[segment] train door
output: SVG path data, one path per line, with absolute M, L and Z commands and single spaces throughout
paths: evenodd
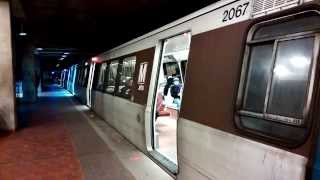
M 68 70 L 67 83 L 67 88 L 65 88 L 69 91 L 71 91 L 71 87 L 70 89 L 71 85 L 71 80 L 72 72 L 72 68 L 69 68 Z
M 95 63 L 91 63 L 90 66 L 88 81 L 87 88 L 86 96 L 87 98 L 87 106 L 91 107 L 91 95 L 93 82 L 94 74 L 95 67 Z
M 311 172 L 312 170 L 311 176 L 311 180 L 319 180 L 320 178 L 320 133 L 318 130 L 318 134 L 316 138 L 317 138 L 315 144 L 314 142 L 315 146 L 315 150 L 314 154 L 315 153 L 313 162 L 313 166 Z M 320 47 L 320 34 L 318 34 L 317 42 L 319 45 Z M 317 58 L 314 59 L 319 59 L 320 53 L 319 51 L 318 54 L 319 54 Z M 319 91 L 319 88 L 318 89 Z
M 62 71 L 61 72 L 60 85 L 63 89 L 64 79 L 64 70 Z
M 70 68 L 69 75 L 70 73 L 68 83 L 68 87 L 69 93 L 70 91 L 73 96 L 75 92 L 75 86 L 74 88 L 75 84 L 76 70 L 76 65 L 72 66 Z
M 153 123 L 152 127 L 153 137 L 153 147 L 154 153 L 160 155 L 162 163 L 172 171 L 177 170 L 177 122 L 181 105 L 184 86 L 185 75 L 189 52 L 191 37 L 191 33 L 185 33 L 180 35 L 170 38 L 164 40 L 163 43 L 157 79 L 155 98 L 153 106 Z M 175 166 L 174 170 L 172 166 Z
M 64 69 L 63 74 L 64 74 L 63 77 L 63 88 L 67 89 L 68 79 L 68 75 L 69 71 L 66 69 Z
M 75 88 L 77 73 L 78 69 L 78 65 L 74 65 L 73 68 L 73 73 L 72 84 L 71 91 L 74 96 L 75 94 Z

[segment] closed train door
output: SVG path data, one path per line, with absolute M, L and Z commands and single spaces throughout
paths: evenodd
M 155 98 L 153 106 L 153 123 L 152 127 L 153 137 L 153 154 L 158 157 L 160 156 L 160 163 L 167 167 L 171 172 L 176 173 L 177 169 L 177 122 L 181 105 L 185 80 L 185 76 L 188 59 L 191 37 L 191 33 L 185 33 L 163 40 L 162 46 L 161 57 L 158 70 L 157 82 L 155 92 Z
M 87 104 L 88 107 L 91 107 L 91 97 L 93 82 L 95 67 L 95 63 L 91 63 L 90 66 L 88 81 L 86 92 Z
M 315 145 L 315 150 L 313 164 L 312 170 L 311 177 L 312 180 L 319 180 L 320 178 L 320 132 L 318 129 L 318 134 L 316 138 L 316 142 L 314 143 Z M 319 36 L 319 40 L 320 42 L 320 38 Z M 318 89 L 320 89 L 319 87 Z M 319 60 L 319 57 L 318 58 Z M 318 107 L 319 109 L 319 106 Z

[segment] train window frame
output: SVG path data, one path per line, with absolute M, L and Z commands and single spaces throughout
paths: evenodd
M 104 88 L 104 92 L 108 94 L 115 95 L 115 93 L 117 90 L 117 86 L 118 82 L 117 84 L 118 78 L 119 67 L 121 63 L 121 61 L 119 60 L 113 60 L 109 62 L 107 66 L 107 73 L 105 81 L 106 82 Z M 115 77 L 114 82 L 114 88 L 112 92 L 107 90 L 110 86 L 109 77 L 110 74 L 109 74 L 111 70 L 112 64 L 117 64 L 117 68 Z
M 132 91 L 134 87 L 133 86 L 134 77 L 137 63 L 137 57 L 135 56 L 128 56 L 130 57 L 123 58 L 119 63 L 117 77 L 117 85 L 115 93 L 116 96 L 121 97 L 127 99 L 131 99 L 132 95 Z M 120 86 L 122 85 L 121 83 L 121 79 L 123 75 L 124 69 L 124 64 L 125 62 L 129 62 L 133 61 L 135 62 L 131 64 L 134 64 L 133 69 L 131 76 L 132 83 L 131 86 L 130 90 L 131 92 L 127 95 L 123 94 L 121 91 Z
M 99 90 L 97 87 L 98 82 L 99 78 L 100 74 L 99 76 L 101 65 L 102 64 L 97 63 L 95 64 L 94 75 L 93 80 L 92 89 L 96 91 L 100 91 Z
M 82 65 L 80 70 L 79 77 L 79 81 L 78 86 L 82 88 L 83 80 L 84 72 L 84 68 Z
M 82 71 L 82 68 L 79 64 L 77 76 L 76 79 L 77 77 L 76 82 L 76 86 L 79 87 L 80 85 L 80 79 Z
M 318 11 L 306 11 L 303 12 L 278 18 L 254 24 L 251 28 L 248 33 L 243 57 L 243 61 L 237 97 L 235 113 L 235 123 L 238 129 L 242 130 L 247 134 L 260 137 L 267 141 L 283 146 L 290 147 L 295 147 L 304 142 L 310 131 L 310 127 L 312 122 L 311 116 L 312 108 L 312 102 L 314 94 L 317 63 L 317 60 L 319 56 L 319 47 L 320 39 L 319 28 L 315 28 L 314 30 L 303 31 L 291 34 L 287 34 L 259 39 L 253 39 L 257 29 L 262 28 L 267 25 L 270 25 L 292 20 L 298 17 L 308 16 L 310 14 L 320 16 Z M 299 39 L 304 39 L 313 37 L 313 48 L 310 57 L 310 65 L 308 65 L 308 77 L 306 80 L 307 85 L 305 95 L 303 99 L 304 104 L 303 109 L 303 115 L 301 119 L 275 114 L 271 114 L 271 112 L 266 112 L 268 107 L 273 83 L 272 81 L 275 73 L 275 65 L 278 59 L 277 54 L 279 50 L 278 48 L 279 42 L 286 41 L 291 41 Z M 252 50 L 255 45 L 263 44 L 264 43 L 271 43 L 273 46 L 271 60 L 272 64 L 270 68 L 267 72 L 268 77 L 267 82 L 266 92 L 263 94 L 265 99 L 263 106 L 263 112 L 261 113 L 245 110 L 245 104 L 248 88 L 251 69 L 251 56 Z M 294 135 L 297 137 L 288 137 Z
M 84 66 L 84 70 L 83 74 L 84 72 L 82 79 L 83 77 L 82 82 L 82 87 L 85 88 L 87 87 L 89 79 L 90 70 L 90 66 L 86 65 Z
M 107 76 L 106 74 L 108 71 L 108 63 L 106 62 L 102 62 L 104 63 L 100 63 L 99 62 L 98 67 L 100 67 L 95 69 L 100 72 L 97 72 L 97 77 L 96 79 L 95 90 L 102 92 L 104 92 L 104 91 L 106 84 L 106 80 Z M 104 70 L 101 69 L 105 68 L 104 69 Z M 101 77 L 102 75 L 103 77 L 103 78 Z

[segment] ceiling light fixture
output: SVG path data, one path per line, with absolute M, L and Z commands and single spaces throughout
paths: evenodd
M 66 55 L 62 55 L 63 58 L 66 58 L 68 56 Z
M 20 29 L 19 37 L 20 36 L 27 36 L 27 34 L 28 33 L 24 32 L 23 28 L 23 24 L 21 24 Z
M 69 55 L 70 53 L 69 52 L 65 52 L 64 55 Z
M 27 36 L 27 33 L 23 32 L 21 32 L 20 31 L 19 36 Z
M 96 62 L 95 63 L 99 62 L 99 61 L 98 57 L 93 57 L 91 58 L 92 62 Z

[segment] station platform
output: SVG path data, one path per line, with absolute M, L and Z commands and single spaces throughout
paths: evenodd
M 18 120 L 21 127 L 14 133 L 7 134 L 5 133 L 0 133 L 0 180 L 100 180 L 170 180 L 174 179 L 144 154 L 137 149 L 104 121 L 98 117 L 85 106 L 80 104 L 74 97 L 66 91 L 54 85 L 46 92 L 41 93 L 38 102 L 34 104 L 20 104 L 18 110 Z

